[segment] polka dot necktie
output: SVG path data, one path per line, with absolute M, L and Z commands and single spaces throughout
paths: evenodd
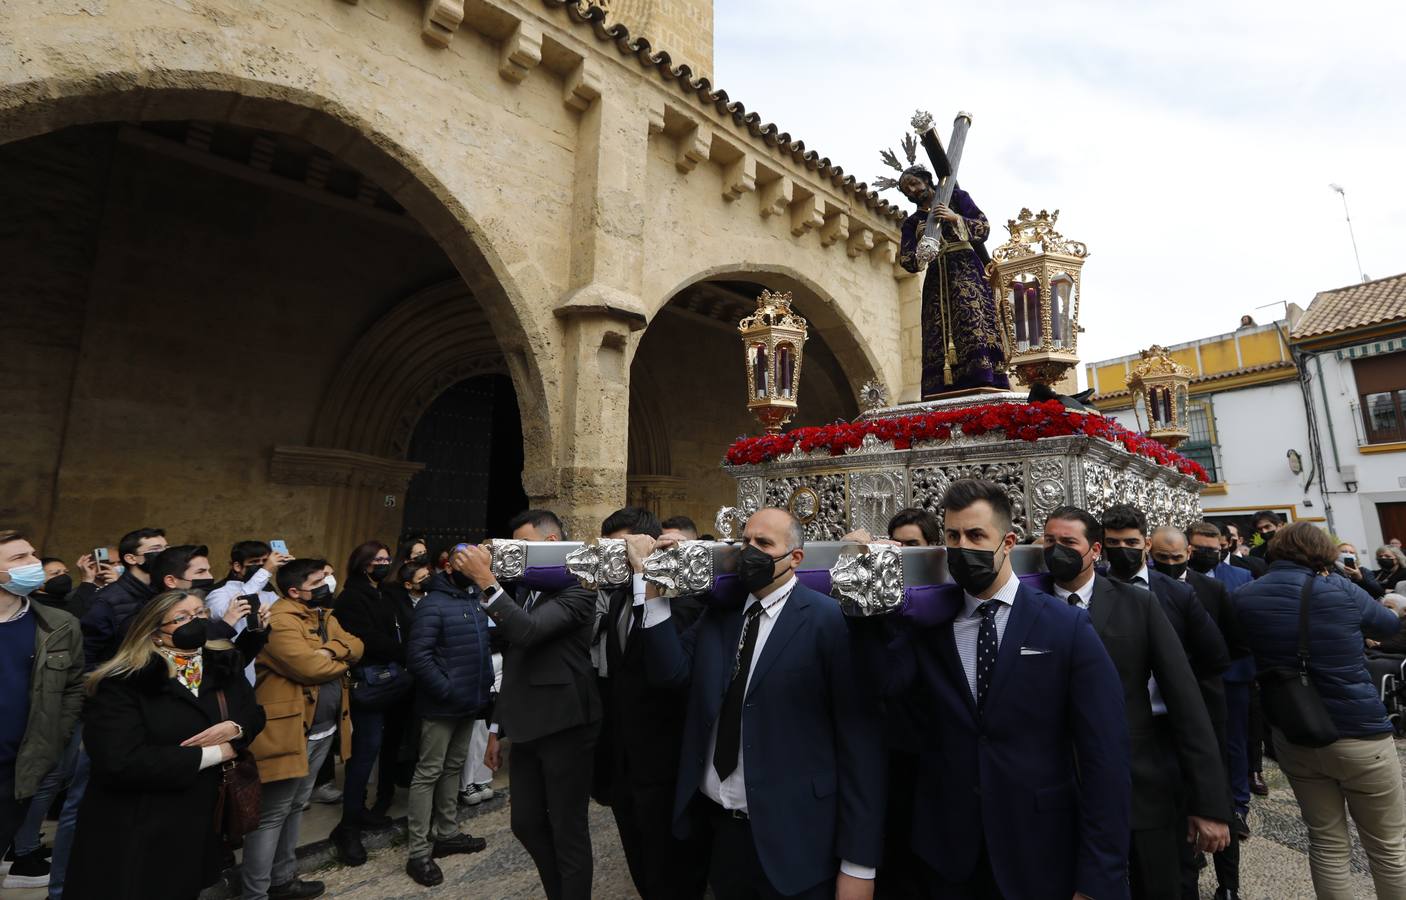
M 983 709 L 984 701 L 990 685 L 998 650 L 997 632 L 995 618 L 1000 602 L 991 598 L 979 605 L 976 611 L 982 616 L 977 637 L 976 672 L 976 693 L 977 707 L 979 712 Z

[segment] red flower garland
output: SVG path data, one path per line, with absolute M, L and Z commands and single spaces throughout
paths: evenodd
M 1077 435 L 1100 438 L 1207 483 L 1210 477 L 1200 464 L 1142 435 L 1130 431 L 1110 418 L 1073 411 L 1054 400 L 1030 404 L 993 404 L 930 412 L 907 416 L 793 429 L 788 433 L 739 439 L 726 452 L 726 463 L 733 465 L 757 464 L 777 459 L 799 447 L 804 453 L 826 448 L 832 456 L 842 456 L 847 449 L 857 449 L 868 433 L 900 450 L 911 448 L 914 442 L 949 439 L 956 429 L 971 437 L 998 430 L 1009 438 L 1033 442 L 1042 438 Z

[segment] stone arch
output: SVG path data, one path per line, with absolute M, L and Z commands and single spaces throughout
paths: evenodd
M 527 297 L 547 291 L 530 272 L 511 271 L 464 203 L 409 146 L 335 98 L 308 88 L 221 71 L 230 59 L 210 46 L 204 68 L 167 69 L 145 55 L 122 60 L 130 67 L 73 78 L 56 76 L 0 83 L 0 145 L 76 126 L 112 122 L 191 120 L 226 123 L 296 136 L 359 169 L 401 205 L 443 250 L 460 273 L 468 292 L 484 307 L 486 325 L 495 339 L 514 385 L 523 419 L 526 468 L 544 474 L 552 467 L 553 427 L 548 411 L 556 397 L 547 387 L 552 378 L 539 364 L 550 357 L 548 332 L 535 324 Z M 320 422 L 316 436 L 384 444 L 384 434 L 361 433 Z M 325 76 L 308 74 L 307 83 L 320 83 Z
M 507 360 L 494 339 L 486 314 L 466 285 L 458 278 L 422 290 L 401 301 L 373 324 L 346 355 L 329 386 L 313 429 L 313 444 L 341 448 L 377 456 L 405 459 L 416 423 L 437 397 L 451 386 L 476 375 L 509 374 Z
M 827 289 L 811 277 L 789 265 L 747 262 L 712 266 L 699 271 L 677 283 L 651 305 L 651 318 L 690 287 L 709 281 L 743 281 L 754 282 L 774 291 L 790 291 L 795 299 L 795 308 L 808 320 L 812 333 L 820 335 L 839 361 L 849 382 L 850 391 L 857 398 L 859 389 L 865 382 L 879 377 L 883 370 L 873 349 L 836 293 Z

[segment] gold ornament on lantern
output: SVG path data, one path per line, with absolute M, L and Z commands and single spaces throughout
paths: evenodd
M 741 320 L 738 329 L 743 343 L 749 408 L 768 433 L 778 433 L 796 412 L 804 343 L 807 339 L 808 327 L 805 319 L 791 310 L 792 294 L 762 290 L 755 313 Z
M 1146 435 L 1173 450 L 1189 436 L 1187 406 L 1191 371 L 1173 360 L 1165 347 L 1154 345 L 1140 352 L 1141 360 L 1133 367 L 1126 382 L 1134 402 L 1134 411 L 1140 429 L 1146 416 Z
M 1089 251 L 1083 243 L 1066 239 L 1054 229 L 1060 211 L 1035 213 L 1023 208 L 1017 218 L 1006 223 L 1011 239 L 993 252 L 992 282 L 1009 371 L 1025 386 L 1058 384 L 1078 362 L 1077 347 L 1080 271 Z

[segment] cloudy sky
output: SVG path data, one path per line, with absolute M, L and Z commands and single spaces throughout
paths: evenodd
M 1088 243 L 1080 353 L 1086 362 L 1131 353 L 1155 341 L 1174 343 L 1233 330 L 1243 312 L 1263 323 L 1282 316 L 1284 300 L 1306 306 L 1316 292 L 1358 280 L 1340 197 L 1327 187 L 1332 181 L 1346 187 L 1363 268 L 1373 278 L 1406 272 L 1406 4 L 1395 0 L 1345 0 L 1329 5 L 1283 0 L 1067 0 L 1059 4 L 1006 0 L 957 4 L 932 0 L 715 0 L 715 83 L 736 99 L 865 181 L 883 172 L 877 150 L 897 145 L 915 108 L 926 108 L 945 124 L 961 108 L 975 114 L 959 178 L 993 223 L 993 248 L 1006 239 L 1004 223 L 1023 207 L 1059 209 L 1062 234 Z

